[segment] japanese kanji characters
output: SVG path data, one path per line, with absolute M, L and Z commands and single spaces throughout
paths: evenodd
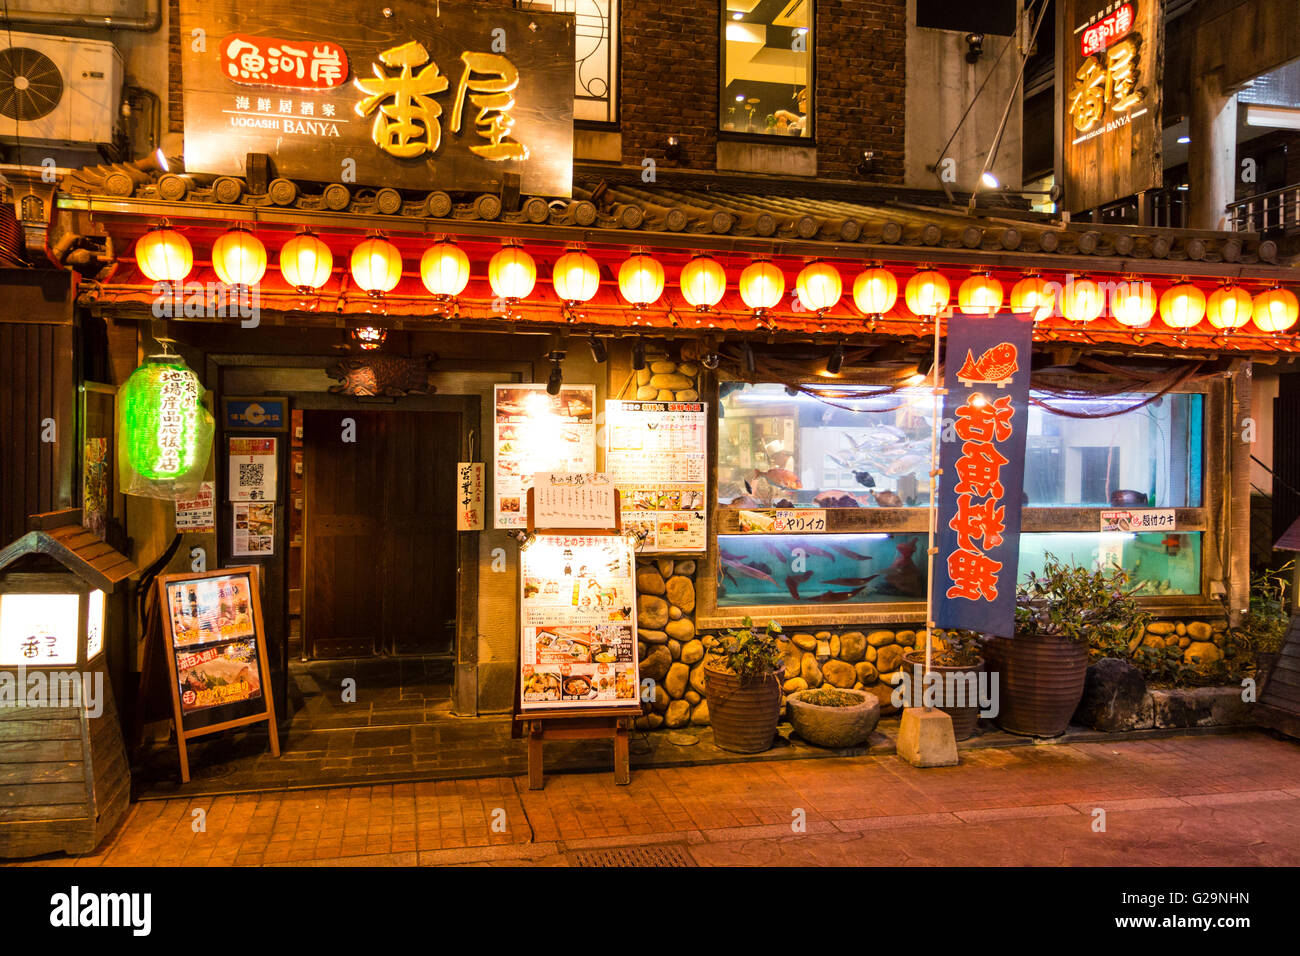
M 971 600 L 996 600 L 1002 563 L 989 557 L 984 550 L 1002 545 L 1005 528 L 1005 506 L 999 503 L 1005 493 L 1000 470 L 1010 462 L 996 447 L 996 442 L 1006 441 L 1012 436 L 1014 410 L 1008 395 L 990 402 L 982 393 L 974 392 L 955 412 L 954 431 L 962 443 L 962 454 L 953 465 L 958 481 L 954 486 L 958 508 L 947 524 L 957 535 L 958 548 L 947 556 L 948 573 L 953 583 L 946 592 L 947 598 L 959 597 Z
M 1094 128 L 1105 116 L 1107 109 L 1114 113 L 1126 113 L 1141 102 L 1145 96 L 1145 90 L 1139 88 L 1139 36 L 1131 35 L 1087 58 L 1076 73 L 1076 82 L 1069 92 L 1069 109 L 1076 131 L 1086 132 Z
M 453 132 L 459 132 L 464 104 L 467 94 L 470 103 L 479 108 L 474 123 L 479 134 L 489 141 L 486 145 L 470 146 L 471 151 L 490 160 L 525 160 L 529 155 L 527 147 L 517 142 L 507 141 L 515 122 L 510 112 L 515 103 L 512 93 L 519 81 L 518 71 L 508 59 L 498 54 L 465 52 L 461 56 L 464 67 L 456 99 L 452 126 Z
M 348 72 L 347 58 L 342 48 L 327 41 L 309 44 L 268 38 L 233 34 L 222 39 L 220 49 L 223 72 L 237 83 L 322 90 L 340 86 Z

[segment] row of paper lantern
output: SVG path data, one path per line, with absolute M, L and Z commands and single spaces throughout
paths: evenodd
M 1206 319 L 1217 330 L 1239 329 L 1252 320 L 1259 330 L 1275 334 L 1293 327 L 1300 312 L 1295 294 L 1276 286 L 1254 295 L 1229 282 L 1207 294 L 1190 282 L 1176 283 L 1157 297 L 1150 282 L 1131 280 L 1103 284 L 1083 276 L 1054 284 L 1034 273 L 1013 284 L 1008 301 L 1012 311 L 1032 312 L 1036 321 L 1058 314 L 1074 322 L 1087 322 L 1100 318 L 1109 302 L 1111 316 L 1123 326 L 1146 328 L 1156 315 L 1171 329 L 1188 330 Z M 212 251 L 213 266 L 223 283 L 248 287 L 263 279 L 268 253 L 259 238 L 238 226 L 218 237 Z M 154 281 L 182 282 L 194 264 L 191 246 L 182 234 L 165 227 L 147 232 L 136 244 L 136 259 L 143 273 Z M 333 253 L 321 239 L 304 231 L 283 245 L 278 262 L 285 281 L 305 294 L 322 288 L 333 271 Z M 395 289 L 403 272 L 400 250 L 384 237 L 372 236 L 359 243 L 350 254 L 350 272 L 358 287 L 375 297 Z M 428 292 L 441 298 L 458 296 L 469 282 L 469 257 L 453 242 L 445 240 L 433 244 L 421 255 L 420 276 Z M 511 302 L 530 295 L 537 279 L 534 258 L 517 246 L 505 246 L 491 258 L 487 275 L 494 294 Z M 575 306 L 593 299 L 599 286 L 599 263 L 584 250 L 570 250 L 556 261 L 551 278 L 557 297 Z M 678 282 L 684 300 L 698 310 L 710 310 L 720 302 L 728 288 L 725 270 L 715 258 L 698 254 L 684 265 Z M 666 277 L 661 262 L 640 252 L 623 261 L 618 271 L 619 293 L 636 308 L 651 307 L 662 296 Z M 785 273 L 770 260 L 749 263 L 739 276 L 738 291 L 745 306 L 759 315 L 777 307 L 785 295 Z M 802 268 L 795 281 L 798 304 L 806 311 L 821 313 L 838 304 L 844 289 L 836 266 L 818 259 Z M 891 311 L 900 295 L 896 277 L 887 269 L 867 268 L 854 279 L 851 292 L 855 306 L 866 315 L 881 316 Z M 945 275 L 927 268 L 910 277 L 903 290 L 904 304 L 917 317 L 936 317 L 948 307 L 952 291 Z M 956 304 L 967 313 L 993 315 L 1004 305 L 1003 284 L 987 272 L 976 272 L 959 285 Z

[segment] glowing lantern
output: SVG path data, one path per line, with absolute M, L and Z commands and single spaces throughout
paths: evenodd
M 595 294 L 599 285 L 599 268 L 595 259 L 585 252 L 576 249 L 563 255 L 556 261 L 552 275 L 552 281 L 556 294 L 561 300 L 572 303 L 588 302 Z
M 1019 313 L 1032 312 L 1033 321 L 1038 322 L 1053 315 L 1056 305 L 1056 288 L 1037 274 L 1020 279 L 1011 289 L 1010 304 L 1012 310 Z
M 890 311 L 896 302 L 898 294 L 897 281 L 891 272 L 882 268 L 872 268 L 863 272 L 855 279 L 852 292 L 855 305 L 859 310 L 868 315 L 880 316 Z
M 135 247 L 135 256 L 138 267 L 152 281 L 181 282 L 189 275 L 193 264 L 193 252 L 189 241 L 178 232 L 169 228 L 160 227 L 150 231 L 137 240 Z
M 800 303 L 808 310 L 821 313 L 833 307 L 842 295 L 842 281 L 838 270 L 826 262 L 816 261 L 806 266 L 799 274 L 796 281 L 796 289 Z
M 352 276 L 357 285 L 370 296 L 377 297 L 394 289 L 401 277 L 402 261 L 400 252 L 394 244 L 381 237 L 371 237 L 361 242 L 352 252 L 350 264 Z
M 1250 321 L 1253 311 L 1253 302 L 1250 295 L 1243 288 L 1228 283 L 1218 288 L 1209 296 L 1207 304 L 1207 318 L 1214 328 L 1227 330 L 1240 328 Z
M 289 285 L 304 293 L 320 289 L 328 280 L 333 270 L 333 256 L 328 246 L 311 232 L 304 232 L 291 239 L 281 248 L 279 261 L 281 274 Z
M 387 334 L 386 329 L 368 326 L 351 329 L 350 335 L 363 351 L 371 351 L 380 348 L 386 340 Z
M 643 307 L 652 304 L 659 299 L 664 287 L 665 277 L 662 265 L 651 256 L 644 254 L 636 254 L 625 261 L 620 267 L 618 274 L 619 291 L 625 299 L 634 305 Z
M 1001 306 L 1003 299 L 1003 285 L 988 273 L 976 273 L 963 281 L 958 291 L 958 300 L 960 308 L 966 313 L 993 316 Z
M 466 288 L 469 279 L 470 267 L 468 257 L 461 248 L 451 241 L 442 241 L 432 245 L 423 253 L 420 263 L 420 272 L 422 283 L 431 294 L 442 299 L 448 299 L 458 295 Z
M 509 302 L 521 300 L 529 295 L 534 287 L 536 279 L 536 267 L 533 258 L 522 249 L 514 246 L 507 246 L 495 254 L 489 262 L 489 281 L 495 295 Z
M 1080 277 L 1067 282 L 1062 292 L 1061 311 L 1068 320 L 1081 323 L 1096 320 L 1101 314 L 1105 305 L 1104 297 L 1097 283 L 1084 277 Z
M 1274 288 L 1258 294 L 1254 300 L 1253 317 L 1254 323 L 1261 331 L 1275 333 L 1284 331 L 1292 327 L 1296 322 L 1299 309 L 1296 296 L 1288 290 L 1280 288 Z
M 941 273 L 933 270 L 925 270 L 914 275 L 907 283 L 905 289 L 905 300 L 910 311 L 917 316 L 932 317 L 936 316 L 946 308 L 950 294 L 949 283 Z
M 1197 287 L 1189 283 L 1180 283 L 1169 288 L 1160 298 L 1159 307 L 1161 318 L 1168 327 L 1176 329 L 1188 329 L 1200 322 L 1206 311 L 1206 297 Z
M 260 281 L 266 271 L 267 257 L 265 246 L 256 236 L 242 228 L 236 227 L 222 234 L 215 242 L 212 251 L 212 264 L 219 278 L 227 285 L 251 287 Z
M 1127 327 L 1138 328 L 1149 326 L 1157 307 L 1157 300 L 1152 285 L 1148 282 L 1135 280 L 1117 283 L 1111 295 L 1111 313 L 1117 322 Z
M 699 311 L 706 311 L 717 304 L 723 297 L 726 287 L 725 271 L 717 261 L 707 256 L 700 255 L 695 257 L 683 267 L 679 281 L 682 293 L 687 302 Z
M 197 376 L 178 355 L 151 356 L 146 363 L 135 370 L 119 390 L 117 398 L 118 463 L 121 488 L 127 494 L 159 498 L 193 497 L 199 490 L 211 451 L 214 421 L 201 402 L 204 390 Z
M 784 276 L 780 269 L 769 261 L 756 261 L 747 266 L 740 275 L 738 284 L 741 297 L 747 307 L 759 313 L 776 307 L 784 294 Z

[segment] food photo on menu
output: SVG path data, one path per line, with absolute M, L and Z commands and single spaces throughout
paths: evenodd
M 240 577 L 173 582 L 167 586 L 174 645 L 179 646 L 254 636 L 254 629 L 247 579 Z

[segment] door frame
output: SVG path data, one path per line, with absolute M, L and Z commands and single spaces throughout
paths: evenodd
M 298 392 L 288 391 L 289 407 L 305 411 L 426 412 L 456 413 L 458 422 L 456 443 L 458 460 L 464 460 L 468 443 L 468 433 L 476 427 L 480 410 L 479 397 L 471 395 L 417 395 L 398 398 L 353 396 L 324 392 Z M 475 646 L 477 632 L 478 580 L 476 561 L 479 532 L 457 532 L 456 613 L 455 645 L 451 653 L 453 663 L 462 660 L 464 649 Z M 304 587 L 301 614 L 303 625 L 303 648 L 307 648 L 308 595 Z M 304 574 L 307 570 L 306 551 L 307 522 L 310 516 L 304 514 Z

